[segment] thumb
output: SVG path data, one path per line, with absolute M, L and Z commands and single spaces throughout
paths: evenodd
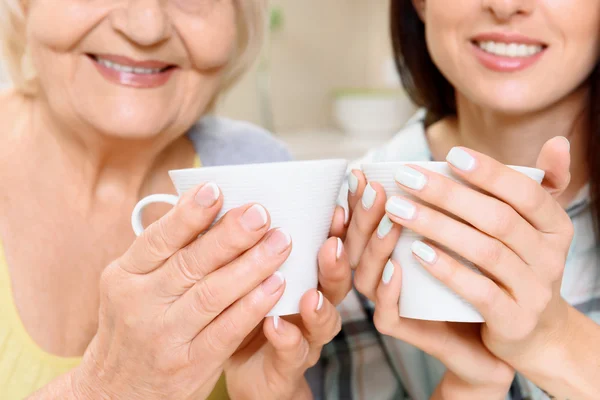
M 567 187 L 570 181 L 570 144 L 567 138 L 561 136 L 557 136 L 547 141 L 542 148 L 536 163 L 536 167 L 545 171 L 545 176 L 542 185 L 551 195 L 555 197 L 561 194 Z
M 273 317 L 269 322 L 264 324 L 264 333 L 272 348 L 271 356 L 268 363 L 274 368 L 275 377 L 285 377 L 290 380 L 287 382 L 281 382 L 287 387 L 290 381 L 295 382 L 303 377 L 305 370 L 310 348 L 300 329 L 295 325 L 279 317 Z

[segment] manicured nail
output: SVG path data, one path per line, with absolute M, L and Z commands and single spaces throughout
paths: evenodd
M 469 153 L 458 147 L 455 147 L 451 149 L 446 158 L 446 160 L 457 168 L 464 171 L 469 171 L 473 169 L 475 165 L 475 160 Z
M 377 235 L 379 239 L 384 239 L 386 235 L 390 232 L 393 226 L 393 223 L 387 215 L 384 215 L 384 216 L 380 222 L 378 227 L 377 230 Z
M 316 309 L 316 311 L 322 310 L 321 309 L 323 305 L 324 300 L 323 295 L 321 292 L 322 291 L 317 291 L 318 293 L 318 303 Z
M 278 316 L 274 316 L 273 318 L 273 322 L 275 330 L 277 331 L 279 328 L 279 323 L 280 317 Z
M 337 244 L 336 255 L 336 259 L 338 259 L 339 260 L 342 254 L 343 250 L 343 243 L 341 239 L 339 238 L 337 238 Z
M 436 261 L 437 257 L 435 250 L 423 242 L 421 241 L 416 241 L 412 243 L 411 248 L 412 252 L 427 263 L 432 265 Z
M 265 244 L 270 251 L 275 254 L 279 254 L 283 252 L 288 248 L 291 243 L 291 236 L 286 232 L 280 229 L 274 229 L 271 233 L 267 239 L 266 238 Z
M 349 218 L 349 213 L 346 207 L 342 204 L 341 203 L 340 199 L 338 198 L 336 201 L 336 206 L 341 208 L 344 212 L 344 224 L 345 226 L 348 222 Z
M 266 210 L 260 204 L 256 204 L 251 207 L 245 211 L 241 218 L 241 222 L 244 227 L 249 231 L 255 231 L 261 228 L 266 224 L 268 219 Z
M 392 279 L 395 268 L 394 264 L 389 259 L 384 269 L 382 276 L 382 282 L 387 285 L 391 280 Z
M 277 271 L 261 284 L 263 290 L 266 294 L 271 295 L 275 294 L 280 289 L 284 282 L 284 278 L 283 274 Z
M 566 142 L 568 150 L 570 151 L 570 141 L 568 140 L 569 139 L 563 136 L 560 137 Z
M 208 208 L 214 205 L 218 199 L 220 195 L 220 191 L 217 185 L 211 182 L 206 184 L 196 193 L 195 200 L 200 206 Z
M 364 191 L 362 199 L 362 204 L 365 210 L 369 210 L 373 205 L 375 201 L 377 193 L 370 184 L 367 184 L 367 185 Z
M 358 188 L 358 186 L 359 182 L 357 177 L 355 176 L 353 172 L 351 172 L 348 176 L 348 183 L 349 191 L 353 194 L 355 194 Z
M 395 180 L 402 185 L 415 190 L 419 190 L 423 189 L 427 182 L 427 178 L 424 174 L 417 170 L 408 166 L 401 166 L 396 172 L 395 176 Z
M 385 207 L 386 211 L 393 215 L 406 220 L 409 220 L 413 218 L 416 212 L 416 207 L 411 203 L 401 198 L 397 197 L 391 197 L 387 202 Z

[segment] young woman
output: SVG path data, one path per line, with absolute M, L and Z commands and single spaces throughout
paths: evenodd
M 595 399 L 600 392 L 600 262 L 596 230 L 599 221 L 600 175 L 600 120 L 599 103 L 600 1 L 546 0 L 391 0 L 391 33 L 400 72 L 408 92 L 425 110 L 388 144 L 355 163 L 404 160 L 411 161 L 448 160 L 454 173 L 482 190 L 485 195 L 418 167 L 406 166 L 395 173 L 397 183 L 428 205 L 421 205 L 401 197 L 387 198 L 379 183 L 367 181 L 358 169 L 349 174 L 349 203 L 352 214 L 345 245 L 355 271 L 355 286 L 364 297 L 351 296 L 340 306 L 346 322 L 325 365 L 324 394 L 331 398 L 376 399 L 408 398 L 465 399 Z M 387 260 L 404 226 L 428 238 L 413 245 L 413 252 L 426 270 L 475 306 L 485 318 L 485 324 L 462 324 L 399 319 L 398 302 L 402 284 L 402 265 Z M 536 166 L 547 172 L 542 186 L 508 168 L 504 164 Z M 441 244 L 475 263 L 485 273 L 481 276 L 462 266 L 441 250 Z M 466 222 L 458 222 L 435 210 L 443 209 Z

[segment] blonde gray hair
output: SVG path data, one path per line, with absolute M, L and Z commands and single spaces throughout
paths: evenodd
M 0 54 L 3 59 L 3 64 L 10 80 L 14 87 L 24 93 L 31 94 L 36 91 L 36 75 L 27 51 L 25 12 L 23 8 L 24 0 L 0 0 Z M 267 0 L 233 0 L 236 6 L 237 14 L 238 38 L 236 52 L 225 73 L 221 90 L 225 90 L 235 83 L 240 76 L 250 67 L 260 52 L 266 29 L 267 7 Z

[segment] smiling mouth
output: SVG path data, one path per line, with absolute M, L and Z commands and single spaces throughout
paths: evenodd
M 132 62 L 118 62 L 113 59 L 109 59 L 93 54 L 87 54 L 87 56 L 97 63 L 106 68 L 123 73 L 141 75 L 153 75 L 165 73 L 176 68 L 176 66 L 158 62 L 144 62 L 140 63 Z
M 545 50 L 547 46 L 539 44 L 528 44 L 513 42 L 508 43 L 489 40 L 483 40 L 481 41 L 473 40 L 470 42 L 485 52 L 499 57 L 522 58 L 535 56 Z

